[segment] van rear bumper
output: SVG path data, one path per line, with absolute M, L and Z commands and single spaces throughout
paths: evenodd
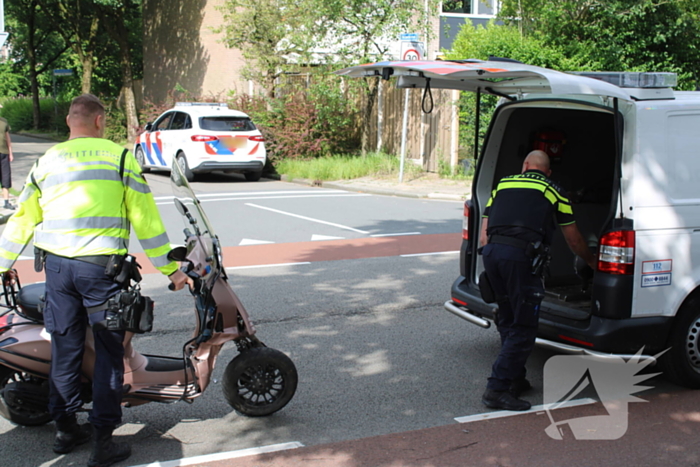
M 595 353 L 626 355 L 636 354 L 643 348 L 645 354 L 655 354 L 665 349 L 674 318 L 661 316 L 636 318 L 614 319 L 589 315 L 584 319 L 572 319 L 559 316 L 543 310 L 540 315 L 537 335 L 543 345 L 550 341 L 548 347 L 552 348 L 554 344 L 561 344 L 559 351 L 570 353 L 567 348 L 583 349 Z M 477 286 L 467 285 L 467 280 L 462 276 L 452 286 L 452 300 L 445 303 L 445 308 L 452 313 L 480 326 L 486 327 L 478 321 L 493 320 L 495 304 L 487 304 L 482 300 Z M 449 308 L 457 308 L 460 312 L 473 318 L 462 316 Z

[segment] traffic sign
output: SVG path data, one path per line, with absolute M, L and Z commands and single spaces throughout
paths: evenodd
M 54 69 L 53 71 L 53 75 L 56 76 L 69 76 L 73 75 L 73 70 L 71 69 Z
M 415 42 L 419 41 L 419 34 L 415 33 L 403 33 L 401 34 L 400 35 L 400 40 L 403 41 L 411 41 Z
M 423 60 L 425 54 L 424 49 L 424 43 L 416 41 L 401 41 L 400 54 L 399 60 L 414 61 Z

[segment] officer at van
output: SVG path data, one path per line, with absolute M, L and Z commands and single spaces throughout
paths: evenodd
M 122 147 L 103 138 L 105 126 L 105 109 L 97 97 L 85 93 L 72 101 L 66 121 L 70 130 L 69 140 L 54 146 L 39 159 L 31 171 L 19 200 L 19 210 L 8 222 L 0 240 L 0 272 L 5 272 L 5 281 L 15 280 L 14 273 L 8 271 L 33 236 L 35 247 L 45 252 L 46 288 L 45 328 L 51 335 L 52 360 L 49 378 L 50 387 L 49 410 L 58 427 L 52 450 L 61 455 L 88 441 L 94 432 L 93 448 L 88 466 L 107 466 L 128 458 L 131 453 L 129 444 L 112 442 L 112 432 L 121 421 L 121 406 L 124 366 L 123 331 L 112 331 L 98 325 L 106 319 L 106 301 L 120 290 L 120 286 L 106 275 L 105 268 L 111 256 L 126 254 L 132 224 L 146 254 L 157 269 L 171 280 L 177 290 L 192 282 L 167 255 L 172 248 L 150 190 L 133 155 Z M 92 385 L 93 405 L 89 417 L 90 424 L 78 425 L 75 414 L 81 406 L 81 371 L 87 323 L 92 326 L 95 345 L 95 365 Z
M 501 350 L 493 366 L 482 401 L 489 408 L 522 411 L 530 409 L 531 404 L 519 398 L 521 393 L 532 388 L 525 376 L 525 364 L 534 346 L 537 331 L 539 306 L 544 296 L 543 270 L 548 258 L 548 249 L 557 223 L 561 228 L 566 241 L 573 252 L 583 258 L 590 267 L 595 268 L 595 259 L 576 226 L 570 202 L 557 185 L 547 178 L 551 174 L 549 158 L 545 152 L 536 150 L 529 153 L 524 161 L 521 174 L 506 177 L 500 180 L 485 208 L 480 238 L 485 269 L 499 306 L 495 321 L 501 337 Z

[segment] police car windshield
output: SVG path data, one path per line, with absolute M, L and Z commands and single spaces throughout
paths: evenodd
M 253 123 L 249 118 L 228 116 L 218 116 L 214 117 L 200 117 L 200 128 L 204 130 L 217 131 L 252 131 L 256 129 L 255 125 Z

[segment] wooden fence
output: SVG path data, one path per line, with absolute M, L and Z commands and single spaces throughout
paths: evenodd
M 432 172 L 438 172 L 439 161 L 443 161 L 447 165 L 453 167 L 458 163 L 459 135 L 458 101 L 460 92 L 449 90 L 432 90 L 433 108 L 431 113 L 424 113 L 422 109 L 424 89 L 396 89 L 395 79 L 390 81 L 380 81 L 380 88 L 371 118 L 366 123 L 369 127 L 370 147 L 391 154 L 400 156 L 405 98 L 405 92 L 409 93 L 407 136 L 406 145 L 406 158 Z M 426 110 L 430 110 L 430 97 L 426 96 Z
M 423 89 L 396 89 L 396 79 L 387 81 L 379 80 L 380 87 L 371 117 L 361 124 L 367 125 L 370 150 L 382 151 L 388 154 L 400 156 L 405 97 L 405 93 L 409 92 L 408 119 L 406 149 L 406 158 L 429 172 L 438 172 L 440 161 L 453 168 L 458 164 L 459 142 L 459 118 L 458 107 L 459 91 L 437 89 L 432 91 L 433 109 L 428 115 L 422 111 Z M 311 75 L 306 74 L 286 75 L 277 90 L 280 95 L 294 89 L 309 87 Z M 429 97 L 425 108 L 429 109 Z M 361 105 L 367 105 L 365 100 Z

